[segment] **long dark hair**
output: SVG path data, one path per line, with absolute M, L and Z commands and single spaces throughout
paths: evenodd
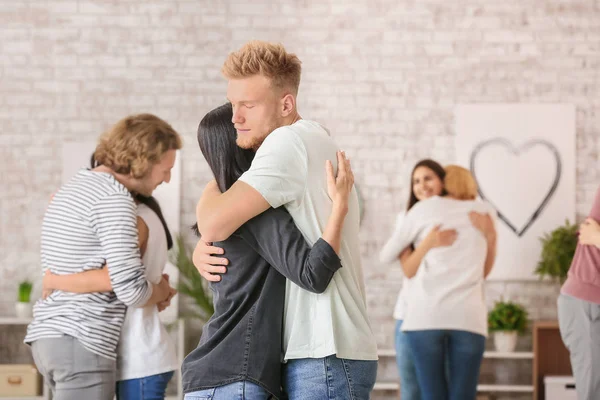
M 140 194 L 133 194 L 135 199 L 139 202 L 144 204 L 148 207 L 157 215 L 163 226 L 166 236 L 168 249 L 171 249 L 173 246 L 173 240 L 170 231 L 162 213 L 162 211 L 158 202 L 154 197 L 150 196 L 144 196 Z M 95 168 L 101 165 L 95 158 L 93 153 L 90 160 L 91 169 Z
M 437 162 L 433 160 L 429 159 L 423 159 L 416 164 L 413 169 L 410 176 L 410 194 L 407 209 L 407 211 L 411 209 L 419 200 L 415 196 L 413 188 L 413 176 L 416 169 L 420 167 L 425 167 L 433 171 L 443 183 L 446 174 L 444 168 Z M 446 195 L 447 193 L 443 187 L 441 195 Z
M 223 192 L 227 191 L 238 179 L 242 174 L 250 168 L 254 155 L 253 150 L 242 149 L 236 145 L 237 134 L 232 121 L 233 114 L 231 104 L 227 103 L 214 109 L 206 114 L 200 122 L 197 133 L 198 142 L 200 149 L 212 172 L 219 188 Z M 197 224 L 191 228 L 197 235 L 199 234 Z
M 233 113 L 232 108 L 229 102 L 214 109 L 206 114 L 200 122 L 197 133 L 198 144 L 203 155 L 211 169 L 220 190 L 224 192 L 230 188 L 244 172 L 250 168 L 254 155 L 253 151 L 240 148 L 236 143 L 237 134 L 232 122 Z

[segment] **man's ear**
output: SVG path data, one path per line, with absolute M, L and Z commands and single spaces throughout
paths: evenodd
M 282 117 L 286 117 L 288 116 L 295 111 L 296 105 L 296 100 L 294 95 L 290 93 L 287 93 L 281 100 L 281 115 Z

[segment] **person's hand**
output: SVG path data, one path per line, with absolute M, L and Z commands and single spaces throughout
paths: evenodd
M 55 290 L 47 289 L 43 289 L 42 292 L 42 299 L 44 300 L 50 296 L 53 292 Z
M 354 183 L 354 176 L 351 168 L 350 161 L 342 151 L 337 151 L 337 157 L 338 167 L 337 176 L 335 176 L 333 166 L 330 160 L 326 160 L 327 186 L 328 196 L 331 198 L 334 204 L 345 205 L 347 208 L 348 198 Z
M 398 258 L 401 260 L 406 257 L 409 257 L 413 252 L 413 250 L 411 246 L 407 246 L 400 254 Z
M 458 235 L 457 231 L 455 229 L 441 230 L 441 225 L 437 225 L 430 231 L 424 240 L 428 244 L 429 248 L 445 247 L 450 246 L 454 243 Z
M 481 232 L 488 241 L 496 237 L 496 230 L 491 216 L 486 213 L 482 213 L 471 211 L 469 214 L 469 218 L 473 226 Z
M 52 285 L 52 281 L 54 274 L 53 275 L 48 267 L 45 272 L 43 277 L 42 284 L 42 299 L 46 299 L 47 297 L 51 295 L 54 290 L 53 286 Z
M 54 289 L 51 284 L 53 275 L 48 267 L 45 272 L 43 277 L 42 284 L 42 290 L 47 290 L 51 291 Z
M 228 265 L 228 261 L 226 258 L 217 256 L 224 253 L 223 249 L 218 247 L 212 246 L 200 239 L 195 248 L 193 255 L 193 261 L 194 265 L 202 277 L 208 281 L 217 282 L 221 280 L 220 274 L 226 273 L 226 265 Z
M 157 298 L 162 299 L 160 302 L 163 302 L 167 300 L 169 296 L 171 287 L 167 278 L 166 280 L 163 273 L 163 277 L 162 277 L 160 282 L 155 286 L 155 290 L 158 290 Z
M 593 219 L 588 217 L 580 226 L 579 233 L 579 242 L 584 245 L 594 245 L 600 248 L 600 224 Z
M 177 290 L 175 288 L 171 287 L 170 286 L 169 293 L 169 294 L 166 300 L 158 303 L 157 306 L 159 312 L 161 312 L 170 306 L 172 298 L 177 294 Z
M 171 299 L 168 299 L 162 302 L 157 303 L 157 308 L 159 313 L 163 311 L 170 306 Z

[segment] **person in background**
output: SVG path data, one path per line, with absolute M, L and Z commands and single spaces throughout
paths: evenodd
M 116 394 L 117 400 L 153 400 L 164 399 L 168 383 L 179 367 L 175 345 L 159 317 L 158 313 L 168 306 L 176 290 L 171 288 L 169 296 L 165 302 L 140 308 L 128 307 L 123 325 L 118 347 L 117 358 Z M 155 284 L 161 281 L 168 257 L 168 251 L 173 245 L 173 240 L 159 204 L 154 197 L 149 197 L 139 194 L 134 197 L 137 205 L 137 224 L 140 250 L 147 280 Z M 103 268 L 74 274 L 62 275 L 52 274 L 48 269 L 43 280 L 44 293 L 56 290 L 74 293 L 112 292 L 108 269 L 105 265 Z M 99 166 L 92 155 L 92 169 Z
M 409 279 L 403 279 L 402 288 L 399 293 L 393 315 L 396 320 L 394 339 L 400 382 L 401 400 L 420 400 L 421 396 L 417 380 L 414 362 L 405 333 L 401 330 L 407 301 Z M 434 160 L 425 159 L 418 162 L 414 167 L 411 174 L 411 190 L 406 212 L 409 212 L 412 207 L 420 201 L 436 196 L 446 195 L 443 182 L 446 174 L 444 168 Z M 387 242 L 380 252 L 380 261 L 386 263 L 400 261 L 403 265 L 419 264 L 426 253 L 433 248 L 452 245 L 456 239 L 456 229 L 442 230 L 437 226 L 432 229 L 424 240 L 415 248 L 411 245 L 406 248 L 398 255 L 393 241 Z M 396 229 L 400 229 L 406 213 L 402 211 L 396 219 Z
M 402 268 L 409 281 L 408 287 L 403 289 L 407 298 L 406 307 L 402 329 L 405 333 L 413 358 L 422 398 L 428 400 L 447 399 L 464 400 L 475 399 L 479 368 L 483 354 L 487 332 L 487 313 L 483 293 L 483 280 L 490 272 L 495 258 L 496 244 L 496 235 L 493 218 L 495 212 L 489 204 L 474 200 L 477 194 L 475 181 L 468 170 L 457 166 L 447 166 L 444 187 L 448 194 L 444 197 L 434 196 L 413 206 L 396 230 L 383 252 L 384 260 L 399 254 L 413 242 L 416 250 L 428 236 L 432 229 L 441 226 L 457 230 L 455 241 L 452 245 L 429 248 L 416 267 L 403 263 Z
M 167 302 L 172 293 L 168 281 L 162 277 L 157 285 L 147 279 L 140 255 L 137 225 L 136 205 L 132 193 L 150 196 L 158 185 L 169 181 L 177 150 L 181 147 L 181 138 L 168 123 L 151 114 L 139 114 L 124 118 L 102 135 L 95 151 L 95 157 L 101 165 L 93 169 L 82 169 L 67 183 L 61 187 L 52 199 L 45 213 L 41 237 L 41 258 L 42 270 L 62 275 L 100 269 L 106 264 L 112 291 L 92 293 L 74 293 L 57 290 L 35 304 L 33 320 L 28 326 L 25 342 L 31 345 L 34 360 L 56 400 L 112 400 L 115 393 L 115 378 L 117 347 L 127 307 L 142 307 Z
M 598 367 L 600 363 L 600 224 L 600 187 L 597 192 L 588 218 L 580 225 L 579 240 L 568 274 L 567 279 L 562 286 L 558 300 L 558 315 L 560 332 L 564 343 L 569 351 L 578 399 L 583 400 L 594 400 L 600 397 L 600 371 Z

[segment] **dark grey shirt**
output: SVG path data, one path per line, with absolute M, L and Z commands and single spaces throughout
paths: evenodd
M 260 385 L 277 398 L 281 396 L 281 372 L 283 325 L 286 277 L 301 287 L 312 292 L 321 293 L 326 289 L 334 274 L 341 266 L 340 260 L 329 244 L 322 239 L 318 240 L 311 249 L 285 208 L 270 209 L 246 223 L 228 239 L 213 245 L 223 248 L 230 264 L 221 281 L 210 284 L 216 312 L 204 326 L 199 345 L 185 359 L 182 366 L 183 390 L 187 393 L 244 380 L 250 381 Z

